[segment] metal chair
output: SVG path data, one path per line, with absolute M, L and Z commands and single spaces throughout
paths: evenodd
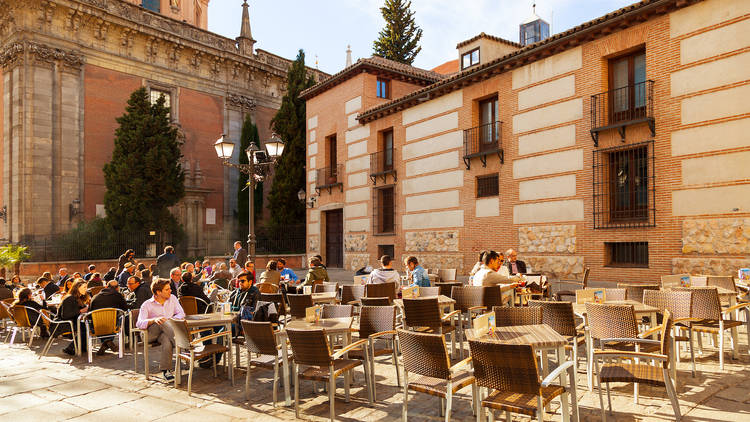
M 262 282 L 257 284 L 257 287 L 260 293 L 264 294 L 262 293 L 274 294 L 279 292 L 279 286 L 275 284 L 266 282 Z
M 495 322 L 497 327 L 508 326 L 531 325 L 537 325 L 542 324 L 542 317 L 543 315 L 542 308 L 538 307 L 500 307 L 496 306 L 492 308 L 495 315 Z
M 124 322 L 125 312 L 119 309 L 113 308 L 102 308 L 81 315 L 79 319 L 85 326 L 85 333 L 87 341 L 88 363 L 92 363 L 93 351 L 93 341 L 105 337 L 117 336 L 118 341 L 118 357 L 123 358 L 123 348 L 124 344 L 122 327 Z
M 216 354 L 220 353 L 224 353 L 228 351 L 228 346 L 216 343 L 204 344 L 204 341 L 224 336 L 227 334 L 223 332 L 213 333 L 205 336 L 194 338 L 185 320 L 178 320 L 170 319 L 165 322 L 174 332 L 175 348 L 175 353 L 177 358 L 175 364 L 175 388 L 180 384 L 180 370 L 181 360 L 187 361 L 189 366 L 188 381 L 188 395 L 191 396 L 192 386 L 192 379 L 195 362 L 210 356 L 212 358 L 214 377 L 217 377 L 216 364 Z M 202 346 L 201 350 L 195 350 L 198 345 Z
M 156 345 L 157 341 L 149 342 L 148 329 L 141 329 L 136 326 L 139 314 L 139 309 L 134 309 L 130 311 L 128 321 L 130 333 L 130 339 L 131 349 L 133 353 L 134 365 L 134 370 L 137 374 L 137 367 L 138 345 L 139 341 L 135 338 L 140 336 L 140 341 L 143 345 L 144 367 L 144 373 L 147 381 L 149 378 L 149 367 L 150 361 L 148 355 L 149 349 L 152 345 Z
M 9 311 L 10 306 L 11 306 L 15 299 L 13 298 L 6 299 L 0 300 L 0 321 L 3 325 L 3 329 L 7 329 L 7 322 L 13 322 L 12 317 Z
M 209 304 L 203 300 L 199 298 L 192 296 L 179 296 L 179 302 L 185 313 L 185 315 L 195 315 L 200 313 L 198 304 L 200 303 L 205 306 L 203 313 L 208 313 L 209 309 Z
M 418 298 L 414 299 L 402 299 L 404 307 L 403 323 L 404 328 L 413 328 L 423 332 L 436 333 L 442 335 L 451 334 L 451 342 L 452 356 L 455 356 L 456 348 L 456 338 L 455 319 L 460 313 L 459 309 L 444 315 L 443 316 L 438 302 L 438 298 Z
M 490 390 L 489 395 L 478 404 L 478 420 L 484 420 L 484 408 L 490 409 L 491 415 L 490 420 L 494 420 L 494 412 L 498 410 L 506 412 L 506 420 L 511 421 L 511 412 L 534 417 L 540 422 L 544 420 L 545 407 L 555 398 L 559 396 L 562 403 L 561 413 L 564 421 L 569 421 L 571 411 L 567 392 L 574 403 L 572 407 L 574 420 L 578 420 L 577 415 L 576 376 L 574 368 L 574 361 L 569 360 L 562 363 L 544 379 L 540 380 L 536 354 L 531 345 L 516 345 L 470 340 L 469 345 L 473 359 L 474 371 L 477 386 Z M 555 379 L 561 376 L 565 371 L 568 375 L 570 387 L 552 384 Z
M 46 356 L 53 341 L 59 335 L 70 335 L 72 339 L 76 356 L 80 355 L 80 349 L 77 336 L 74 329 L 74 322 L 66 320 L 59 321 L 53 319 L 47 314 L 45 310 L 39 313 L 40 320 L 47 324 L 49 328 L 49 337 L 45 345 L 39 358 Z
M 368 341 L 367 350 L 369 350 L 370 379 L 372 401 L 376 401 L 376 390 L 374 360 L 376 356 L 391 355 L 395 369 L 398 386 L 401 387 L 401 381 L 398 364 L 398 346 L 396 340 L 396 310 L 395 306 L 363 306 L 360 312 L 360 319 L 358 331 L 358 337 Z M 356 349 L 349 353 L 349 357 L 367 360 L 362 354 L 364 350 Z M 379 339 L 386 343 L 385 347 L 379 348 L 375 348 Z
M 429 297 L 438 296 L 440 293 L 440 287 L 419 287 L 419 296 L 422 297 Z
M 281 348 L 285 346 L 277 342 L 276 335 L 271 322 L 261 322 L 242 320 L 241 323 L 245 339 L 245 345 L 247 352 L 247 358 L 248 364 L 245 383 L 245 393 L 246 399 L 250 399 L 250 384 L 251 366 L 262 367 L 269 369 L 272 368 L 274 372 L 273 379 L 273 407 L 276 407 L 277 397 L 277 388 L 279 379 L 284 377 L 279 377 L 279 369 L 283 362 L 281 354 Z M 251 357 L 253 353 L 260 355 L 256 358 Z M 289 379 L 284 379 L 285 384 L 289 382 Z M 291 364 L 292 360 L 290 357 L 289 361 Z
M 33 343 L 35 329 L 39 319 L 37 316 L 37 320 L 32 322 L 29 318 L 28 311 L 30 310 L 36 313 L 38 313 L 35 309 L 19 305 L 14 305 L 9 308 L 9 313 L 14 323 L 12 329 L 6 336 L 5 342 L 7 342 L 10 336 L 10 345 L 12 345 L 18 332 L 21 332 L 23 342 L 26 342 L 26 335 L 28 332 L 29 336 L 28 347 L 31 347 L 32 341 Z
M 445 415 L 445 422 L 450 421 L 452 407 L 453 395 L 460 390 L 470 385 L 472 386 L 472 407 L 474 411 L 478 399 L 477 388 L 474 377 L 469 370 L 462 369 L 472 361 L 472 357 L 468 357 L 454 365 L 450 366 L 450 359 L 444 337 L 439 334 L 423 333 L 398 329 L 397 333 L 402 355 L 404 379 L 403 385 L 404 393 L 402 412 L 402 421 L 407 422 L 409 390 L 438 397 L 441 399 L 440 415 Z M 416 375 L 413 379 L 409 380 L 409 372 Z
M 594 363 L 596 367 L 602 421 L 606 421 L 606 414 L 603 401 L 601 383 L 605 383 L 606 387 L 610 413 L 612 409 L 609 382 L 643 383 L 665 388 L 673 408 L 675 419 L 679 421 L 681 416 L 675 387 L 670 375 L 671 354 L 672 350 L 671 332 L 673 323 L 670 311 L 666 309 L 664 313 L 663 324 L 658 329 L 661 335 L 661 340 L 657 342 L 659 347 L 654 353 L 635 351 L 622 351 L 600 350 L 594 351 Z M 638 362 L 644 359 L 661 363 L 661 367 Z M 646 342 L 650 345 L 654 340 L 637 339 L 636 342 Z M 599 359 L 605 359 L 605 364 L 599 367 Z M 618 359 L 632 359 L 625 362 Z
M 562 280 L 558 283 L 560 284 L 564 283 L 569 284 L 579 285 L 581 289 L 586 289 L 588 285 L 588 279 L 590 271 L 590 268 L 586 267 L 584 270 L 583 276 L 581 282 L 575 281 Z M 575 297 L 575 290 L 559 290 L 555 295 L 555 300 L 560 301 L 563 296 L 571 297 Z
M 300 318 L 304 319 L 306 316 L 306 309 L 313 306 L 312 295 L 296 294 L 287 294 L 287 299 L 289 303 L 290 309 L 290 314 L 292 318 Z
M 359 340 L 335 352 L 332 351 L 326 337 L 324 330 L 301 330 L 287 329 L 286 332 L 290 341 L 296 365 L 294 370 L 295 410 L 295 416 L 299 418 L 299 379 L 323 382 L 328 382 L 330 421 L 335 420 L 335 405 L 336 377 L 344 375 L 345 400 L 349 403 L 349 391 L 351 376 L 350 371 L 363 364 L 369 398 L 371 389 L 370 382 L 369 365 L 360 360 L 345 358 L 347 353 L 357 348 L 363 347 L 368 340 Z M 300 374 L 300 365 L 309 366 Z

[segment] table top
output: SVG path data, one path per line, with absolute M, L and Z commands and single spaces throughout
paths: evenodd
M 341 318 L 331 318 L 321 319 L 317 322 L 308 322 L 303 319 L 296 319 L 291 321 L 286 324 L 286 328 L 289 328 L 297 330 L 309 330 L 322 329 L 329 333 L 349 332 L 353 322 L 353 317 L 343 317 Z
M 443 295 L 437 296 L 421 296 L 415 299 L 421 299 L 438 298 L 438 304 L 441 306 L 450 305 L 455 304 L 455 300 L 447 296 Z M 393 304 L 403 309 L 403 299 L 394 299 Z
M 317 293 L 312 293 L 312 298 L 313 302 L 326 301 L 332 300 L 336 299 L 336 292 L 321 292 Z
M 737 294 L 737 292 L 732 290 L 721 287 L 715 286 L 691 286 L 685 288 L 700 288 L 711 287 L 716 288 L 717 292 L 719 296 L 733 296 Z M 673 287 L 669 287 L 666 289 L 679 288 L 683 288 L 680 286 L 671 286 Z
M 233 322 L 234 318 L 234 314 L 226 314 L 218 312 L 204 314 L 188 315 L 185 317 L 188 327 L 201 327 L 223 325 Z
M 622 283 L 617 283 L 617 287 L 619 288 L 634 287 L 660 287 L 660 283 L 655 282 L 651 283 L 652 282 L 646 283 L 640 283 L 620 282 Z
M 564 347 L 567 343 L 567 339 L 558 333 L 547 324 L 541 324 L 537 325 L 528 325 L 516 326 L 496 327 L 491 335 L 485 332 L 479 333 L 478 330 L 470 329 L 465 330 L 468 340 L 479 340 L 505 344 L 520 345 L 527 344 L 538 349 Z
M 637 301 L 631 300 L 626 300 L 622 301 L 605 301 L 604 304 L 621 305 L 633 305 L 636 314 L 645 314 L 657 312 L 659 309 L 642 303 Z M 573 304 L 574 313 L 581 315 L 586 315 L 586 307 L 584 302 L 580 304 Z

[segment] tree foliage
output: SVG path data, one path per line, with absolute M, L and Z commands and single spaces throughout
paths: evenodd
M 375 54 L 391 60 L 406 64 L 411 65 L 417 55 L 421 50 L 419 43 L 422 36 L 422 29 L 417 26 L 414 19 L 415 12 L 410 10 L 411 6 L 411 1 L 397 0 L 385 0 L 385 5 L 379 9 L 386 23 L 385 26 L 379 33 L 378 39 L 374 41 L 373 46 Z
M 249 195 L 247 190 L 248 178 L 246 174 L 239 172 L 239 179 L 237 196 L 238 198 L 238 209 L 237 216 L 240 228 L 240 232 L 246 234 L 249 217 Z M 252 121 L 250 115 L 247 115 L 243 124 L 240 139 L 240 147 L 239 160 L 240 164 L 249 164 L 248 158 L 245 152 L 252 142 L 260 149 L 260 140 L 257 126 Z M 263 203 L 263 182 L 256 184 L 254 195 L 254 209 L 256 221 L 262 217 Z
M 161 96 L 156 103 L 151 104 L 146 88 L 140 88 L 132 93 L 124 114 L 116 120 L 120 124 L 115 133 L 114 148 L 111 161 L 104 166 L 104 171 L 106 190 L 104 201 L 107 225 L 115 231 L 141 231 L 154 230 L 175 233 L 181 230 L 168 208 L 176 204 L 184 195 L 184 173 L 180 163 L 181 155 L 181 142 L 176 128 L 170 123 L 169 110 L 165 105 L 165 98 Z
M 299 98 L 299 93 L 315 84 L 312 75 L 308 75 L 305 66 L 305 55 L 303 50 L 299 50 L 298 56 L 289 69 L 287 77 L 287 89 L 280 108 L 272 120 L 271 125 L 274 131 L 285 143 L 285 149 L 277 164 L 274 175 L 272 187 L 268 199 L 268 205 L 272 211 L 270 222 L 270 226 L 278 228 L 291 224 L 298 224 L 305 221 L 305 205 L 298 200 L 297 193 L 300 189 L 305 189 L 306 137 L 306 112 L 305 101 Z

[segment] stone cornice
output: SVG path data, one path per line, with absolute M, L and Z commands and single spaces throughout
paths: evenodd
M 43 44 L 32 42 L 13 42 L 0 52 L 0 67 L 7 67 L 18 61 L 25 50 L 36 60 L 49 63 L 57 62 L 66 67 L 74 69 L 80 69 L 84 62 L 84 60 L 80 53 L 75 51 L 67 51 L 62 49 L 50 47 Z
M 252 110 L 256 108 L 256 103 L 255 99 L 243 95 L 232 93 L 228 93 L 226 98 L 228 105 L 241 108 L 248 110 Z

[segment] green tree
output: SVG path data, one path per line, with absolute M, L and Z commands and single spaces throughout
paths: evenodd
M 272 210 L 270 224 L 273 228 L 280 228 L 290 224 L 302 224 L 305 220 L 305 205 L 298 200 L 297 191 L 305 188 L 306 138 L 306 112 L 305 101 L 299 98 L 299 94 L 304 90 L 314 85 L 313 76 L 307 74 L 304 51 L 300 49 L 297 57 L 290 67 L 287 77 L 287 90 L 279 110 L 272 120 L 271 125 L 274 131 L 285 143 L 285 149 L 277 164 L 270 193 L 268 197 L 268 206 Z
M 417 55 L 421 50 L 419 43 L 422 36 L 422 30 L 416 24 L 414 18 L 415 12 L 411 11 L 411 1 L 397 0 L 385 0 L 385 6 L 380 8 L 383 17 L 386 23 L 384 28 L 380 31 L 378 39 L 374 41 L 373 47 L 375 54 L 391 60 L 406 64 L 411 65 Z
M 252 142 L 260 149 L 260 140 L 257 127 L 252 121 L 250 115 L 247 115 L 243 124 L 240 139 L 240 149 L 239 160 L 240 164 L 249 164 L 248 158 L 245 152 Z M 247 190 L 248 178 L 246 174 L 239 172 L 238 194 L 238 211 L 237 216 L 240 227 L 240 233 L 247 234 L 247 226 L 249 217 L 248 213 L 249 203 L 249 198 Z M 263 206 L 263 182 L 256 184 L 254 195 L 254 206 L 255 218 L 256 222 L 262 214 Z
M 107 225 L 116 232 L 122 231 L 138 233 L 148 230 L 157 230 L 175 235 L 181 229 L 167 208 L 176 204 L 184 195 L 184 173 L 180 163 L 181 153 L 181 142 L 176 128 L 170 123 L 169 110 L 165 105 L 165 98 L 161 96 L 156 103 L 151 104 L 146 88 L 139 88 L 131 94 L 125 113 L 117 119 L 119 126 L 115 132 L 114 148 L 111 161 L 104 166 L 104 171 L 106 191 L 104 199 Z

